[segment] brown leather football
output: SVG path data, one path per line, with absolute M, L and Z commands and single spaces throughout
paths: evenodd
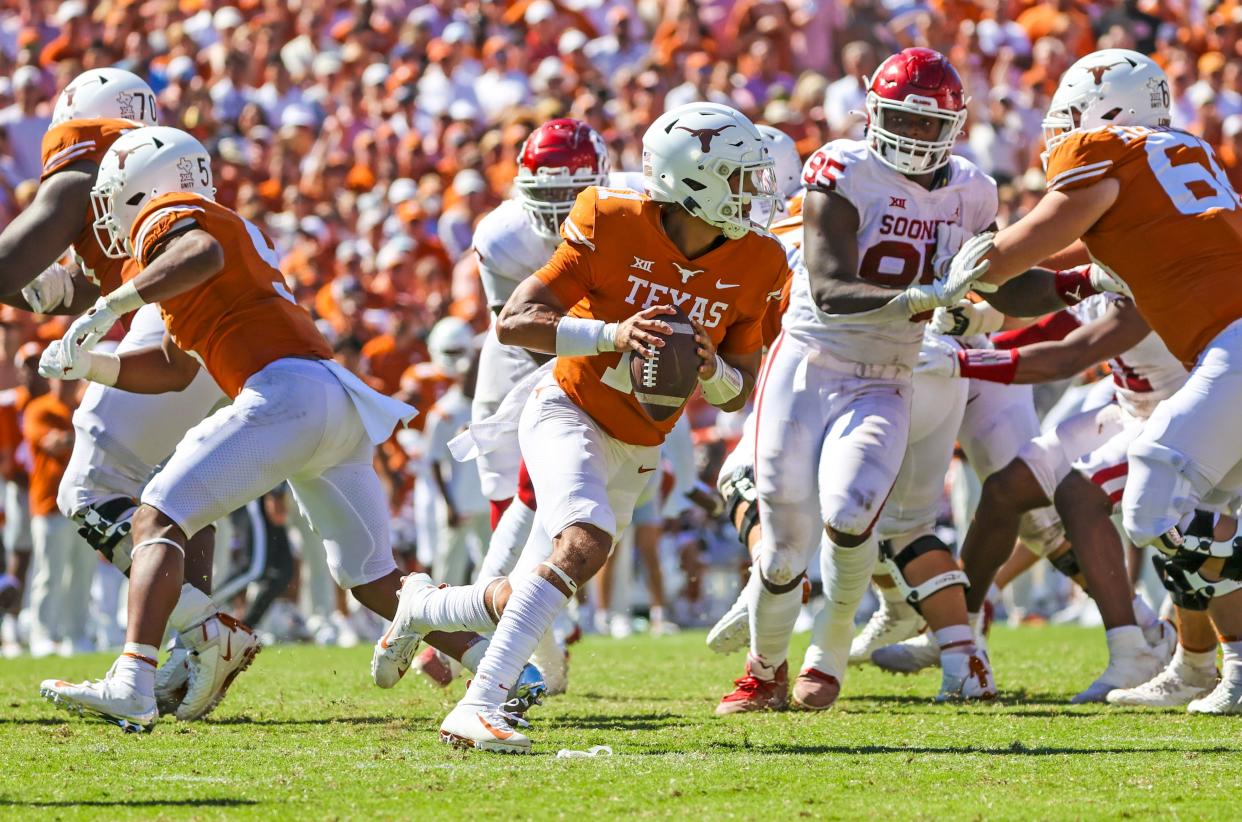
M 630 360 L 630 369 L 634 395 L 650 418 L 658 422 L 667 420 L 678 412 L 695 389 L 700 361 L 694 336 L 694 329 L 686 313 L 675 306 L 675 314 L 661 315 L 660 319 L 672 327 L 672 334 L 664 336 L 665 346 L 655 349 L 655 356 L 648 359 L 633 353 Z

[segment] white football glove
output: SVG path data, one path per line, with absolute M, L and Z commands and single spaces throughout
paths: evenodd
M 990 269 L 991 262 L 983 259 L 994 247 L 994 232 L 984 232 L 973 237 L 965 242 L 953 257 L 944 270 L 944 276 L 949 292 L 959 291 L 963 294 L 972 288 L 981 292 L 995 291 L 998 286 L 976 282 Z
M 71 366 L 66 363 L 63 356 L 64 346 L 62 340 L 54 340 L 42 353 L 38 367 L 39 374 L 48 379 L 73 380 L 85 378 L 90 369 L 91 359 L 87 356 L 80 357 L 76 363 Z
M 91 350 L 108 332 L 120 317 L 110 309 L 106 297 L 100 297 L 92 308 L 73 322 L 62 338 L 63 344 L 62 357 L 67 367 L 71 368 L 76 365 L 82 354 Z
M 957 305 L 937 308 L 929 325 L 929 329 L 935 333 L 956 336 L 972 336 L 980 334 L 988 334 L 1001 330 L 1006 316 L 986 302 L 972 302 L 968 300 L 961 300 Z
M 945 279 L 953 258 L 965 243 L 975 235 L 958 224 L 940 223 L 937 227 L 937 234 L 936 249 L 932 261 L 932 268 L 937 279 Z
M 1108 292 L 1120 294 L 1132 298 L 1133 294 L 1127 284 L 1100 265 L 1094 263 L 1090 265 L 1088 276 L 1091 286 L 1100 292 Z
M 22 289 L 21 294 L 33 313 L 45 314 L 62 305 L 72 304 L 74 293 L 72 271 L 59 263 L 53 263 Z
M 959 344 L 942 336 L 925 334 L 915 370 L 917 374 L 947 378 L 955 378 L 960 376 L 960 364 L 957 352 L 963 350 Z

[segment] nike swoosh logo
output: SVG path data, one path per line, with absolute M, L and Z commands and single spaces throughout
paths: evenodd
M 731 284 L 725 283 L 718 279 L 716 282 L 716 289 L 727 289 L 740 287 L 740 284 Z
M 478 721 L 496 738 L 500 740 L 506 740 L 515 734 L 511 731 L 504 731 L 496 728 L 486 721 L 482 714 L 477 714 Z
M 641 474 L 646 473 L 654 471 L 656 469 L 653 467 L 639 467 L 637 472 Z

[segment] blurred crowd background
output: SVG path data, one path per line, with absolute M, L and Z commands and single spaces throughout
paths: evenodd
M 442 316 L 460 316 L 482 333 L 489 321 L 470 248 L 473 225 L 510 193 L 518 148 L 533 126 L 556 116 L 579 117 L 604 135 L 618 170 L 639 170 L 642 133 L 664 108 L 699 99 L 725 102 L 792 135 L 804 157 L 830 138 L 862 136 L 864 78 L 888 54 L 913 44 L 940 49 L 957 65 L 970 96 L 970 115 L 960 148 L 1001 185 L 1002 226 L 1036 202 L 1042 190 L 1040 120 L 1063 69 L 1097 47 L 1127 47 L 1149 53 L 1169 72 L 1175 123 L 1211 141 L 1235 185 L 1242 182 L 1242 5 L 1234 0 L 736 0 L 231 0 L 8 0 L 0 5 L 0 226 L 30 201 L 40 169 L 40 146 L 57 92 L 83 69 L 117 64 L 145 77 L 158 94 L 162 122 L 192 131 L 213 153 L 219 200 L 264 228 L 277 244 L 291 289 L 329 334 L 341 358 L 388 393 L 405 394 L 426 412 L 449 383 L 428 360 L 426 333 Z M 60 334 L 56 323 L 9 311 L 0 316 L 0 398 L 0 465 L 9 484 L 10 568 L 30 511 L 13 502 L 57 444 L 21 417 L 26 397 L 47 391 L 33 371 L 39 344 Z M 417 545 L 410 503 L 426 464 L 424 443 L 409 439 L 388 444 L 378 459 L 390 488 L 398 541 L 427 563 L 434 546 Z M 700 584 L 683 544 L 740 566 L 739 548 L 705 516 L 685 512 L 670 533 L 693 533 L 666 551 L 671 600 Z M 707 480 L 738 425 L 701 406 L 691 414 L 699 468 Z M 37 652 L 113 640 L 88 634 L 96 619 L 50 634 Z M 276 496 L 263 506 L 282 529 L 286 513 Z M 710 607 L 701 603 L 679 614 L 686 623 L 704 619 Z M 338 603 L 319 616 L 339 624 L 348 609 Z M 15 620 L 8 619 L 5 636 L 14 650 Z M 44 585 L 68 584 L 48 570 Z

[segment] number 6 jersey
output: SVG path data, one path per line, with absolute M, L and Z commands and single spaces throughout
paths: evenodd
M 1067 191 L 1114 178 L 1121 186 L 1115 202 L 1082 237 L 1093 259 L 1129 285 L 1139 311 L 1176 357 L 1189 367 L 1208 343 L 1227 326 L 1242 317 L 1242 213 L 1239 200 L 1209 146 L 1197 137 L 1178 130 L 1112 126 L 1071 132 L 1051 152 L 1047 163 L 1048 191 Z
M 835 140 L 816 151 L 803 167 L 803 181 L 807 188 L 836 193 L 851 203 L 858 212 L 859 226 L 857 234 L 859 279 L 898 291 L 916 282 L 929 283 L 933 280 L 932 260 L 936 253 L 937 227 L 944 222 L 959 225 L 973 234 L 986 230 L 994 221 L 998 206 L 996 183 L 969 161 L 953 155 L 947 167 L 938 174 L 938 185 L 930 191 L 882 163 L 862 141 Z M 881 321 L 863 315 L 830 315 L 820 310 L 812 297 L 806 267 L 799 267 L 794 276 L 789 307 L 782 323 L 788 334 L 812 343 L 845 360 L 869 364 L 903 364 L 913 367 L 923 340 L 923 323 L 905 320 Z

